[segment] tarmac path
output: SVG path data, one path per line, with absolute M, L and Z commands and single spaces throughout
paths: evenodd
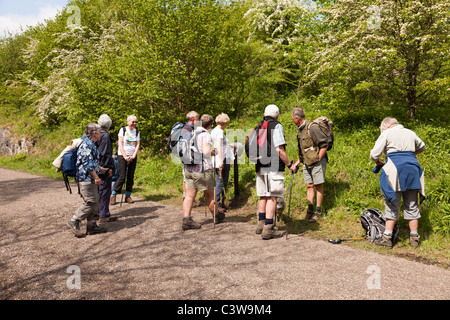
M 135 203 L 112 206 L 111 213 L 119 217 L 118 221 L 109 223 L 107 233 L 76 239 L 66 226 L 66 222 L 81 203 L 81 199 L 76 193 L 76 184 L 72 185 L 73 195 L 66 191 L 63 182 L 29 174 L 0 168 L 0 300 L 44 299 L 49 300 L 83 299 L 94 300 L 150 299 L 155 300 L 378 300 L 384 299 L 446 300 L 450 298 L 450 270 L 394 257 L 294 235 L 284 238 L 264 241 L 254 233 L 255 225 L 247 222 L 227 221 L 214 227 L 211 216 L 205 217 L 203 208 L 193 212 L 194 219 L 202 224 L 202 229 L 181 231 L 181 208 L 138 199 Z

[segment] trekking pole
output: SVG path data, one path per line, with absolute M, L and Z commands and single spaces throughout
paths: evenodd
M 363 240 L 367 238 L 367 236 L 363 235 L 365 236 L 362 236 L 358 238 L 341 239 L 337 239 L 333 240 L 332 239 L 328 239 L 328 243 L 329 242 L 333 244 L 340 244 L 341 242 L 348 241 L 359 240 Z
M 291 175 L 291 180 L 289 189 L 288 193 L 289 195 L 289 199 L 288 212 L 286 224 L 286 241 L 288 237 L 288 225 L 290 217 L 291 198 L 292 192 L 292 187 L 294 175 L 294 172 L 292 172 Z

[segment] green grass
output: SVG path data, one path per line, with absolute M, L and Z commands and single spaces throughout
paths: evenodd
M 379 134 L 379 124 L 381 119 L 361 125 L 346 125 L 344 121 L 337 121 L 335 128 L 335 145 L 329 153 L 329 163 L 326 174 L 324 208 L 327 215 L 315 225 L 302 221 L 306 211 L 306 189 L 301 171 L 294 176 L 289 227 L 290 233 L 324 240 L 338 238 L 351 238 L 360 236 L 364 232 L 360 223 L 360 212 L 366 208 L 377 208 L 384 212 L 384 200 L 379 187 L 378 175 L 372 173 L 373 162 L 369 158 L 369 154 Z M 419 232 L 421 236 L 421 245 L 415 249 L 410 248 L 408 238 L 409 231 L 407 223 L 401 218 L 399 222 L 400 230 L 400 239 L 392 250 L 376 247 L 366 240 L 349 242 L 340 245 L 349 245 L 386 254 L 392 254 L 439 265 L 448 268 L 450 259 L 450 177 L 450 170 L 448 144 L 448 128 L 434 123 L 417 123 L 404 123 L 407 128 L 414 130 L 427 146 L 427 150 L 417 158 L 424 169 L 427 198 L 420 207 L 422 216 L 419 222 Z M 139 156 L 134 189 L 135 195 L 151 201 L 158 201 L 165 204 L 180 205 L 182 201 L 182 176 L 181 165 L 174 163 L 168 154 L 151 155 L 144 150 Z M 56 179 L 62 179 L 51 163 L 70 140 L 77 137 L 75 126 L 66 125 L 54 130 L 47 129 L 39 133 L 35 151 L 31 154 L 20 154 L 12 157 L 6 156 L 0 157 L 0 166 L 17 170 L 22 170 Z M 228 199 L 232 200 L 233 209 L 229 214 L 234 220 L 256 222 L 256 198 L 254 166 L 247 163 L 239 165 L 239 199 L 234 199 L 234 188 L 233 165 L 228 190 Z M 291 120 L 290 112 L 284 110 L 279 119 L 284 127 L 287 144 L 287 152 L 290 159 L 297 158 L 296 129 Z M 250 116 L 241 118 L 230 124 L 229 128 L 241 128 L 245 130 L 254 127 L 261 117 Z M 324 114 L 334 120 L 332 114 L 316 110 L 306 110 L 309 120 Z M 285 171 L 285 188 L 287 192 L 291 178 L 290 173 Z M 286 220 L 287 208 L 282 219 Z

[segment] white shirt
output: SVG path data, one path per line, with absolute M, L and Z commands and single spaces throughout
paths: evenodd
M 211 132 L 211 136 L 214 147 L 217 151 L 218 141 L 220 139 L 222 139 L 222 159 L 227 159 L 226 163 L 230 164 L 234 161 L 234 157 L 232 149 L 228 146 L 228 140 L 224 133 L 224 131 L 218 126 L 216 126 Z M 218 168 L 220 164 L 219 161 L 219 157 L 214 157 L 214 159 L 215 167 Z
M 136 133 L 136 129 L 130 130 L 128 126 L 126 126 L 125 129 L 125 134 L 123 129 L 122 128 L 119 130 L 118 137 L 123 137 L 123 147 L 125 152 L 127 156 L 132 156 L 136 148 L 137 143 L 140 139 L 140 134 L 139 132 L 136 137 Z M 118 154 L 118 155 L 122 155 L 119 147 Z

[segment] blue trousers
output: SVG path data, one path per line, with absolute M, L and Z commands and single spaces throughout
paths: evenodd
M 225 190 L 227 187 L 229 179 L 230 166 L 232 166 L 229 164 L 224 164 L 224 166 L 222 170 L 222 182 L 223 186 L 221 186 L 220 179 L 220 174 L 219 169 L 215 169 L 216 171 L 216 184 L 215 195 L 217 200 L 218 206 L 224 205 L 225 203 Z

